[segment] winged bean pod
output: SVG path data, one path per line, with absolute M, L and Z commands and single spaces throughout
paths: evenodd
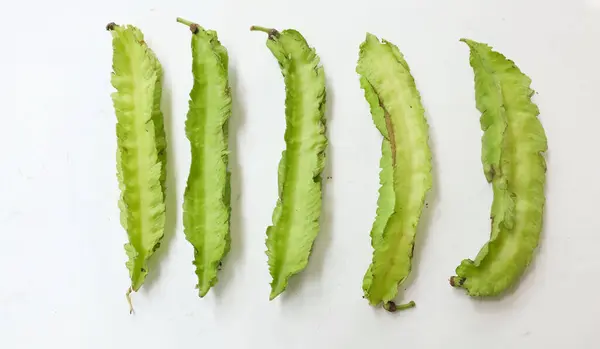
M 532 259 L 540 237 L 545 199 L 544 191 L 546 166 L 543 154 L 547 149 L 547 141 L 544 129 L 537 117 L 539 113 L 538 107 L 530 100 L 534 92 L 530 87 L 531 79 L 521 72 L 513 62 L 487 45 L 467 39 L 461 39 L 470 47 L 470 64 L 474 71 L 476 105 L 481 114 L 481 127 L 484 132 L 482 140 L 482 161 L 486 179 L 492 184 L 494 197 L 491 209 L 491 235 L 474 260 L 466 259 L 456 269 L 456 275 L 450 278 L 451 286 L 464 288 L 470 296 L 493 296 L 502 293 L 519 279 Z
M 160 107 L 162 76 L 162 68 L 154 53 L 145 42 L 142 32 L 132 25 L 121 26 L 111 23 L 106 27 L 112 34 L 113 58 L 111 83 L 117 91 L 111 94 L 117 119 L 117 168 L 121 196 L 119 204 L 121 212 L 121 224 L 127 232 L 129 241 L 124 247 L 129 258 L 126 265 L 129 270 L 131 282 L 127 295 L 131 307 L 129 295 L 132 291 L 138 291 L 143 284 L 148 273 L 148 260 L 159 247 L 164 234 L 165 214 L 166 143 L 165 139 L 163 117 Z
M 428 142 L 428 126 L 420 96 L 406 60 L 396 46 L 384 39 L 382 43 L 375 35 L 367 34 L 365 41 L 361 44 L 357 69 L 365 97 L 369 104 L 374 123 L 383 136 L 378 206 L 371 232 L 372 246 L 374 250 L 371 264 L 364 277 L 363 284 L 364 297 L 373 305 L 383 303 L 385 310 L 394 311 L 411 307 L 415 305 L 412 301 L 403 305 L 397 305 L 392 301 L 397 295 L 399 285 L 410 275 L 415 238 L 426 194 L 432 186 L 431 165 L 431 154 Z
M 319 222 L 322 202 L 322 185 L 321 176 L 324 166 L 327 141 L 325 133 L 325 110 L 326 94 L 324 70 L 314 49 L 309 46 L 304 38 L 298 31 L 291 29 L 281 31 L 255 26 L 250 29 L 268 33 L 267 46 L 279 63 L 286 87 L 285 113 L 286 121 L 285 141 L 286 146 L 279 164 L 279 198 L 272 218 L 273 224 L 267 228 L 267 250 L 269 269 L 272 277 L 270 299 L 274 299 L 286 289 L 289 278 L 306 267 L 314 241 L 319 231 Z
M 228 170 L 228 123 L 231 113 L 231 98 L 228 74 L 228 54 L 226 48 L 220 43 L 216 31 L 206 30 L 197 24 L 178 18 L 177 21 L 189 26 L 191 31 L 192 67 L 194 82 L 190 92 L 189 109 L 185 126 L 191 149 L 191 164 L 184 196 L 183 213 L 184 232 L 187 240 L 194 246 L 194 263 L 198 280 L 199 297 L 204 297 L 207 293 L 218 281 L 217 274 L 223 259 L 230 250 L 230 174 Z

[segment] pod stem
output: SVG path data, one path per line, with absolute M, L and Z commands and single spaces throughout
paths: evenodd
M 190 26 L 194 24 L 196 24 L 188 20 L 181 18 L 182 17 L 177 17 L 176 21 L 179 23 L 181 23 L 185 25 Z
M 414 301 L 411 301 L 405 304 L 397 305 L 394 302 L 390 301 L 385 303 L 384 302 L 383 308 L 389 312 L 395 312 L 404 310 L 415 307 L 416 305 Z
M 253 31 L 259 31 L 267 33 L 269 36 L 269 38 L 278 37 L 280 33 L 275 29 L 271 28 L 268 28 L 260 26 L 251 26 L 250 30 Z
M 176 19 L 177 22 L 185 25 L 189 27 L 192 33 L 195 34 L 197 33 L 199 29 L 199 25 L 195 23 L 185 19 L 178 17 Z

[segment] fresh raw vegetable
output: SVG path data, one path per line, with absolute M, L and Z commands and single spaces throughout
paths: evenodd
M 537 117 L 539 113 L 538 107 L 530 100 L 534 92 L 530 87 L 531 79 L 521 72 L 515 63 L 485 44 L 466 39 L 460 39 L 470 47 L 470 64 L 474 70 L 476 105 L 481 114 L 481 127 L 484 132 L 482 140 L 482 162 L 486 178 L 492 185 L 494 196 L 491 211 L 491 237 L 474 260 L 464 259 L 449 282 L 452 286 L 465 288 L 470 296 L 493 296 L 502 293 L 519 279 L 532 259 L 540 237 L 545 200 L 544 191 L 546 166 L 543 154 L 547 149 L 547 141 L 544 129 Z
M 285 140 L 286 146 L 279 164 L 279 198 L 273 214 L 273 225 L 267 228 L 267 250 L 269 268 L 272 278 L 270 298 L 272 300 L 284 291 L 291 276 L 301 271 L 306 267 L 314 241 L 318 233 L 322 202 L 322 185 L 321 176 L 324 166 L 327 141 L 325 133 L 325 109 L 326 95 L 324 69 L 319 65 L 319 57 L 298 31 L 290 29 L 282 31 L 255 26 L 250 29 L 268 33 L 267 45 L 279 63 L 286 87 L 286 123 Z
M 113 35 L 113 71 L 111 82 L 117 92 L 111 94 L 117 119 L 117 167 L 121 198 L 119 204 L 121 212 L 121 224 L 127 232 L 129 242 L 124 246 L 129 259 L 126 264 L 130 274 L 131 286 L 126 294 L 131 308 L 130 293 L 140 289 L 148 273 L 148 260 L 159 247 L 164 234 L 165 216 L 166 143 L 164 130 L 163 115 L 160 108 L 162 77 L 162 68 L 153 51 L 148 47 L 140 30 L 132 25 L 122 26 L 111 23 L 106 27 Z
M 230 250 L 230 174 L 228 170 L 228 123 L 231 113 L 231 97 L 228 76 L 228 54 L 226 48 L 219 42 L 216 31 L 206 30 L 197 24 L 178 18 L 177 21 L 188 26 L 192 32 L 191 46 L 192 50 L 192 69 L 194 81 L 190 94 L 189 109 L 186 122 L 186 135 L 190 142 L 191 152 L 191 165 L 184 196 L 183 213 L 184 232 L 187 239 L 194 247 L 194 263 L 198 280 L 199 297 L 203 297 L 218 281 L 217 275 L 222 260 Z
M 402 54 L 395 45 L 385 40 L 381 42 L 373 34 L 367 34 L 366 39 L 360 46 L 357 72 L 376 127 L 383 134 L 379 196 L 376 217 L 371 230 L 372 246 L 374 250 L 371 264 L 364 277 L 363 288 L 365 297 L 374 307 L 383 302 L 384 308 L 389 311 L 394 311 L 409 308 L 416 304 L 412 301 L 403 305 L 397 305 L 392 301 L 397 295 L 399 286 L 408 276 L 410 272 L 415 238 L 426 195 L 432 186 L 432 174 L 431 154 L 428 142 L 428 125 L 425 117 L 420 95 L 407 63 Z

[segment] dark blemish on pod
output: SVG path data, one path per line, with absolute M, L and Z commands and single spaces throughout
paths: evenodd
M 106 25 L 106 30 L 109 31 L 113 30 L 116 25 L 114 22 L 111 22 Z

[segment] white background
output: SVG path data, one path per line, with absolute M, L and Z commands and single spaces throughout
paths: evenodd
M 0 83 L 1 117 L 0 156 L 0 348 L 423 348 L 599 348 L 600 287 L 599 159 L 600 3 L 593 0 L 413 1 L 380 0 L 358 1 L 308 0 L 121 1 L 34 0 L 3 5 L 0 16 L 2 79 Z M 491 190 L 484 178 L 480 161 L 480 129 L 467 46 L 457 40 L 463 36 L 488 43 L 516 62 L 531 78 L 549 142 L 546 225 L 536 259 L 515 291 L 500 300 L 477 301 L 450 287 L 447 281 L 463 258 L 474 257 L 489 235 Z M 362 297 L 361 282 L 372 255 L 369 234 L 376 207 L 381 136 L 374 127 L 355 72 L 358 48 L 367 31 L 394 42 L 404 53 L 421 92 L 431 130 L 435 182 L 420 227 L 412 276 L 402 287 L 401 300 L 416 300 L 417 308 L 393 315 L 371 307 Z M 165 68 L 164 105 L 169 146 L 168 235 L 154 262 L 147 284 L 133 298 L 136 314 L 130 316 L 124 294 L 128 285 L 125 250 L 126 235 L 119 224 L 118 193 L 115 165 L 115 118 L 110 97 L 111 35 L 103 28 L 109 21 L 139 26 Z M 306 271 L 292 280 L 286 294 L 269 303 L 269 279 L 264 242 L 277 194 L 277 167 L 284 140 L 284 86 L 276 61 L 265 46 L 266 34 L 248 31 L 251 24 L 300 30 L 320 55 L 327 75 L 329 140 L 322 229 Z M 179 15 L 216 31 L 229 52 L 234 103 L 231 130 L 233 185 L 232 247 L 217 285 L 204 300 L 197 297 L 191 245 L 184 239 L 180 209 L 190 158 L 184 127 L 191 78 L 190 32 L 174 20 Z

